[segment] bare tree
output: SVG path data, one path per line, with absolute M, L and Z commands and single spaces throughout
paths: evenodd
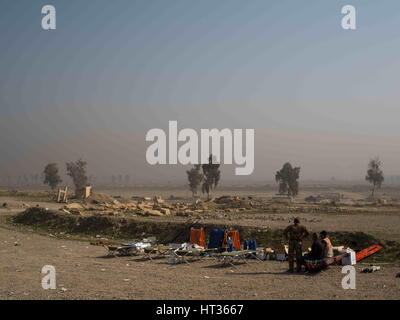
M 194 165 L 194 167 L 186 172 L 187 172 L 187 174 L 189 182 L 189 186 L 193 196 L 194 197 L 196 196 L 200 185 L 203 180 L 204 176 L 202 172 L 201 171 L 201 166 L 199 163 L 198 165 Z
M 374 197 L 376 187 L 377 188 L 381 188 L 381 186 L 384 180 L 383 172 L 381 169 L 381 162 L 378 157 L 377 158 L 370 160 L 369 164 L 368 165 L 367 175 L 366 175 L 365 179 L 373 185 L 371 196 L 372 200 Z
M 59 172 L 58 167 L 56 163 L 50 163 L 46 165 L 44 170 L 43 172 L 44 176 L 44 180 L 43 182 L 44 184 L 48 184 L 53 191 L 57 186 L 59 184 L 62 182 L 61 178 L 58 173 Z

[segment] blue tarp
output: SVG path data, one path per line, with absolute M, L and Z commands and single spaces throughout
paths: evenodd
M 210 233 L 209 241 L 208 246 L 209 249 L 216 248 L 221 248 L 225 233 L 224 230 L 218 229 L 212 229 Z

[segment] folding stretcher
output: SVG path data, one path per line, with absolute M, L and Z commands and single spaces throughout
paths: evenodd
M 121 256 L 129 256 L 134 255 L 138 253 L 138 250 L 136 246 L 132 245 L 119 245 L 121 246 L 113 245 L 103 245 L 107 250 L 108 248 L 108 255 L 116 256 L 120 255 Z
M 186 249 L 180 248 L 172 252 L 174 253 L 174 254 L 182 258 L 184 262 L 188 263 L 188 264 L 194 260 L 192 259 L 189 260 L 189 256 L 190 258 L 196 257 L 199 261 L 207 256 L 209 256 L 213 257 L 213 254 L 217 253 L 220 249 L 214 249 L 196 248 Z
M 153 259 L 152 255 L 155 255 L 155 258 L 163 257 L 168 255 L 177 250 L 178 249 L 173 248 L 169 246 L 163 245 L 153 245 L 155 246 L 150 246 L 143 248 L 143 251 L 144 255 L 152 261 Z
M 234 262 L 235 261 L 241 261 L 247 264 L 248 264 L 247 260 L 250 256 L 250 258 L 254 258 L 258 261 L 262 262 L 262 260 L 257 257 L 257 250 L 240 250 L 238 251 L 224 252 L 217 255 L 215 256 L 222 262 L 221 266 L 230 265 L 234 267 L 235 267 Z
M 356 253 L 356 260 L 357 262 L 369 256 L 382 249 L 383 247 L 379 245 L 373 245 Z

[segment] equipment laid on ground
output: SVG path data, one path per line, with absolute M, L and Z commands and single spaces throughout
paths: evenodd
M 353 265 L 362 260 L 382 249 L 383 247 L 379 245 L 373 245 L 356 253 L 351 253 L 351 251 L 355 252 L 349 248 L 345 249 L 343 253 L 343 254 L 331 258 L 331 261 L 327 262 L 327 265 L 336 264 L 349 265 Z
M 155 258 L 164 257 L 169 255 L 174 251 L 178 249 L 172 248 L 170 246 L 162 245 L 151 245 L 153 246 L 144 247 L 143 250 L 144 255 L 152 261 L 153 259 L 152 255 L 155 255 Z
M 228 248 L 228 251 L 232 251 L 233 248 L 240 251 L 241 247 L 239 235 L 239 232 L 236 230 L 226 230 L 224 234 L 224 239 L 222 245 L 223 248 Z M 232 241 L 231 242 L 231 243 L 228 242 Z
M 341 262 L 343 266 L 344 265 L 355 265 L 357 261 L 356 259 L 356 255 L 355 251 L 349 248 L 348 247 L 344 253 L 343 253 Z
M 285 261 L 288 254 L 288 246 L 283 244 L 280 244 L 275 246 L 274 251 L 276 258 L 276 260 L 281 261 Z
M 256 250 L 257 248 L 257 244 L 256 240 L 244 240 L 243 245 L 243 249 L 245 250 L 249 249 L 247 250 Z
M 194 245 L 195 244 L 202 247 L 206 247 L 205 237 L 205 233 L 203 228 L 197 229 L 191 228 L 190 233 L 190 241 L 189 239 L 190 244 Z
M 207 256 L 213 256 L 214 253 L 218 253 L 216 252 L 220 249 L 214 249 L 198 248 L 195 247 L 191 248 L 180 248 L 176 250 L 171 253 L 171 256 L 175 256 L 179 257 L 182 261 L 187 263 L 188 264 L 193 261 L 193 257 L 198 258 L 195 260 L 200 260 Z M 189 257 L 191 258 L 189 262 Z
M 102 246 L 108 250 L 108 255 L 117 256 L 127 256 L 136 255 L 140 253 L 143 253 L 144 248 L 151 245 L 150 243 L 146 242 L 129 242 L 118 244 L 119 245 L 112 243 L 105 243 L 100 241 L 100 242 L 90 244 L 95 245 Z
M 208 245 L 209 250 L 210 249 L 216 248 L 220 249 L 222 246 L 224 240 L 224 236 L 225 234 L 224 230 L 218 229 L 212 229 L 210 233 Z
M 262 260 L 257 257 L 257 250 L 238 250 L 240 251 L 223 252 L 215 256 L 222 262 L 221 266 L 231 265 L 231 266 L 235 267 L 234 263 L 232 263 L 236 260 L 238 260 L 247 264 L 249 263 L 245 260 L 249 257 L 250 257 L 262 262 Z
M 369 256 L 382 249 L 383 247 L 379 245 L 373 245 L 356 253 L 356 260 L 357 262 Z
M 362 273 L 370 273 L 375 272 L 380 270 L 381 268 L 382 267 L 378 266 L 371 265 L 370 267 L 366 267 L 361 270 Z
M 113 245 L 104 245 L 104 247 L 108 249 L 108 254 L 116 257 L 117 255 L 124 256 L 129 256 L 134 255 L 138 253 L 138 250 L 136 246 L 132 245 L 123 245 L 119 246 Z

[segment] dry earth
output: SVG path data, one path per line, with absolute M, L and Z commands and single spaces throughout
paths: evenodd
M 194 261 L 190 264 L 169 265 L 166 258 L 149 261 L 136 256 L 130 257 L 105 258 L 105 248 L 89 245 L 89 241 L 81 241 L 55 238 L 35 233 L 28 228 L 9 224 L 4 217 L 21 212 L 22 201 L 18 199 L 0 197 L 0 203 L 7 202 L 11 209 L 0 209 L 0 299 L 395 299 L 399 299 L 400 287 L 400 278 L 395 277 L 400 271 L 398 264 L 381 264 L 382 270 L 369 274 L 360 273 L 363 264 L 357 265 L 356 290 L 344 290 L 341 286 L 343 275 L 340 267 L 336 266 L 316 275 L 286 273 L 287 263 L 249 261 L 249 264 L 241 264 L 234 267 L 219 267 L 218 262 L 210 258 Z M 327 215 L 306 213 L 298 214 L 312 230 L 328 229 L 334 231 L 361 231 L 384 235 L 386 239 L 397 240 L 400 233 L 400 214 L 391 212 L 375 214 Z M 239 224 L 275 228 L 279 228 L 287 225 L 287 221 L 293 214 L 285 213 L 256 216 L 249 214 L 241 216 Z M 57 290 L 44 290 L 41 286 L 41 270 L 44 265 L 54 265 L 57 272 Z M 23 201 L 31 205 L 37 204 L 54 209 L 59 208 L 59 204 L 33 201 Z M 165 217 L 139 217 L 144 220 L 152 220 Z M 225 221 L 228 225 L 239 223 L 237 219 Z M 205 223 L 219 222 L 219 218 L 210 218 Z M 182 221 L 182 217 L 167 217 L 171 220 Z
M 139 257 L 104 258 L 105 250 L 101 247 L 91 246 L 86 242 L 56 239 L 9 229 L 2 227 L 0 231 L 0 299 L 399 299 L 400 279 L 394 276 L 400 269 L 392 266 L 384 267 L 381 271 L 370 274 L 360 273 L 361 265 L 357 266 L 356 290 L 344 290 L 341 286 L 342 275 L 340 267 L 335 267 L 313 276 L 304 274 L 286 274 L 287 263 L 278 264 L 273 261 L 258 262 L 250 261 L 248 265 L 242 264 L 235 267 L 218 267 L 218 262 L 210 258 L 202 261 L 195 261 L 190 264 L 168 265 L 165 258 L 145 262 Z M 44 265 L 54 265 L 57 273 L 57 290 L 44 290 L 41 286 L 41 270 Z M 17 241 L 20 245 L 14 246 Z

